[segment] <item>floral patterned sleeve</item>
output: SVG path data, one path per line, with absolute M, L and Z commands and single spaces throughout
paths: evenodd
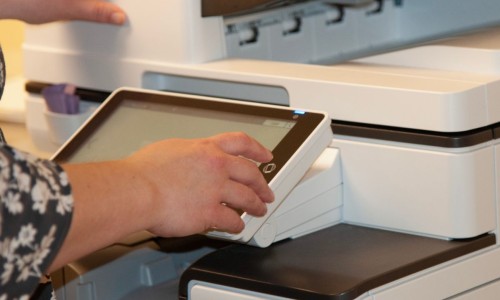
M 60 166 L 51 161 L 39 159 L 14 149 L 0 142 L 0 272 L 0 299 L 28 299 L 30 295 L 36 288 L 41 278 L 58 252 L 67 233 L 71 222 L 73 203 L 70 186 L 66 175 Z

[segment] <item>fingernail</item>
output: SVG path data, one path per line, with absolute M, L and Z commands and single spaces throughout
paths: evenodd
M 272 151 L 269 150 L 269 160 L 272 160 L 274 157 Z
M 268 203 L 270 203 L 274 202 L 275 198 L 275 196 L 272 190 L 269 190 L 269 199 Z
M 262 212 L 261 216 L 267 215 L 266 214 L 268 210 L 267 206 L 264 206 L 263 212 Z
M 118 25 L 122 25 L 125 21 L 125 15 L 123 13 L 119 12 L 116 12 L 111 15 L 111 22 L 114 24 Z

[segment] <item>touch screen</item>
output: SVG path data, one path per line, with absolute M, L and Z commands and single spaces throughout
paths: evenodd
M 323 114 L 297 111 L 291 109 L 259 104 L 248 104 L 234 101 L 140 90 L 130 90 L 125 89 L 114 92 L 85 125 L 59 151 L 53 159 L 60 163 L 91 162 L 124 158 L 144 146 L 163 139 L 174 138 L 203 138 L 226 132 L 242 131 L 253 137 L 274 153 L 272 166 L 263 171 L 265 179 L 270 182 L 276 173 L 282 168 L 325 117 Z M 274 172 L 267 172 L 270 168 Z
M 295 125 L 297 121 L 220 111 L 209 110 L 192 107 L 179 106 L 162 103 L 150 103 L 129 99 L 125 99 L 105 121 L 100 124 L 99 128 L 89 135 L 85 144 L 74 152 L 68 159 L 72 162 L 84 162 L 116 159 L 125 157 L 144 146 L 163 139 L 172 138 L 203 138 L 229 131 L 242 131 L 253 137 L 270 150 L 274 150 L 277 145 Z

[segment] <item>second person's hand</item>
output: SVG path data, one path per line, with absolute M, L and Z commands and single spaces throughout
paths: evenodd
M 99 0 L 2 0 L 0 3 L 0 19 L 17 19 L 32 24 L 39 24 L 57 21 L 72 20 L 79 20 L 118 25 L 122 25 L 126 20 L 126 14 L 121 8 L 114 4 L 107 1 Z

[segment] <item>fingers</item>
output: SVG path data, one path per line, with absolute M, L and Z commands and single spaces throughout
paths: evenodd
M 42 1 L 28 0 L 24 0 L 8 7 L 0 13 L 0 17 L 7 17 L 21 20 L 31 24 L 39 24 L 65 20 L 79 20 L 120 25 L 124 24 L 126 20 L 126 15 L 123 9 L 112 3 L 101 0 L 46 0 Z
M 101 1 L 95 0 L 89 1 L 78 1 L 77 6 L 72 14 L 71 19 L 76 19 L 89 21 L 103 23 L 107 23 L 117 25 L 121 25 L 125 23 L 126 19 L 126 14 L 121 8 L 116 5 L 112 3 Z
M 225 205 L 234 209 L 246 212 L 254 216 L 262 216 L 266 214 L 267 208 L 265 204 L 250 188 L 246 186 L 233 181 L 228 181 L 223 191 L 222 198 Z
M 226 167 L 229 173 L 230 179 L 249 187 L 263 202 L 269 203 L 274 200 L 274 195 L 261 173 L 258 169 L 255 164 L 238 156 L 242 156 L 260 162 L 266 162 L 272 160 L 272 153 L 255 140 L 244 133 L 227 133 L 213 137 L 216 144 L 224 151 L 232 156 Z
M 239 214 L 233 209 L 227 206 L 221 205 L 217 213 L 218 218 L 212 218 L 212 223 L 208 226 L 207 230 L 215 230 L 222 231 L 230 233 L 239 233 L 244 229 L 245 225 Z
M 259 217 L 265 215 L 267 211 L 267 207 L 265 203 L 271 203 L 274 199 L 274 195 L 256 164 L 245 158 L 248 158 L 260 162 L 266 162 L 272 160 L 272 153 L 252 138 L 243 133 L 226 133 L 211 138 L 220 149 L 229 155 L 224 167 L 227 171 L 229 179 L 221 189 L 221 197 L 223 205 L 219 208 L 221 214 L 214 226 L 218 230 L 230 232 L 239 232 L 244 229 L 244 224 L 241 219 L 240 214 L 236 211 L 243 211 L 251 215 Z
M 232 157 L 228 162 L 227 168 L 231 180 L 235 181 L 248 187 L 259 197 L 262 202 L 269 203 L 274 200 L 274 195 L 263 176 L 255 164 L 247 160 L 240 157 Z
M 224 151 L 229 154 L 246 157 L 247 158 L 259 162 L 267 162 L 273 159 L 272 152 L 264 147 L 254 139 L 244 133 L 238 132 L 233 133 L 228 133 L 217 135 L 212 138 L 217 145 Z
M 219 188 L 219 197 L 215 197 L 221 202 L 213 203 L 216 205 L 215 209 L 218 213 L 217 217 L 211 218 L 213 222 L 209 228 L 232 233 L 237 233 L 243 230 L 244 224 L 241 218 L 241 213 L 244 212 L 257 217 L 264 216 L 267 212 L 267 203 L 274 201 L 274 195 L 255 164 L 241 157 L 232 157 L 226 167 L 230 170 L 236 171 L 229 171 L 231 178 L 223 183 L 225 184 Z

